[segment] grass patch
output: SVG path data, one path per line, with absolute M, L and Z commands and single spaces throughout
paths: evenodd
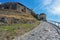
M 14 36 L 16 36 L 24 34 L 24 33 L 29 31 L 36 27 L 38 25 L 32 24 L 14 24 L 12 25 L 0 26 L 0 35 L 3 36 L 3 39 L 5 36 L 6 40 L 8 36 L 10 39 L 14 38 Z
M 36 25 L 33 24 L 16 24 L 12 25 L 9 26 L 9 25 L 4 26 L 0 26 L 0 32 L 5 30 L 9 32 L 15 32 L 13 31 L 17 30 L 23 29 L 25 31 L 26 30 L 27 31 L 31 29 Z

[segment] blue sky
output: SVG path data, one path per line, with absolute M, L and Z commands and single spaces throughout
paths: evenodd
M 36 14 L 45 13 L 47 16 L 47 20 L 51 20 L 58 21 L 60 22 L 60 0 L 0 0 L 0 3 L 9 2 L 19 2 L 31 9 L 33 9 L 33 10 Z

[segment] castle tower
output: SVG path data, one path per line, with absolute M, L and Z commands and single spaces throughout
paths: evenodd
M 41 13 L 39 16 L 39 20 L 44 21 L 46 21 L 46 14 L 45 13 Z

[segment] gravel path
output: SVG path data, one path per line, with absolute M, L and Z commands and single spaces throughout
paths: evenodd
M 60 29 L 56 28 L 58 27 L 54 25 L 47 22 L 41 22 L 41 24 L 37 27 L 31 31 L 25 34 L 20 37 L 19 36 L 14 39 L 15 40 L 60 40 L 60 32 L 59 34 L 60 30 Z

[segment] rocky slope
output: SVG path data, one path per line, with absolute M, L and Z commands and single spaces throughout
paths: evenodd
M 33 18 L 32 14 L 21 12 L 20 12 L 13 10 L 4 9 L 0 9 L 0 40 L 11 40 L 16 36 L 20 35 L 20 36 L 29 31 L 36 27 L 40 22 L 34 17 Z
M 32 15 L 28 13 L 20 12 L 12 10 L 9 10 L 5 9 L 7 10 L 4 9 L 2 10 L 0 10 L 0 24 L 1 22 L 9 24 L 18 23 L 33 23 L 37 21 Z

